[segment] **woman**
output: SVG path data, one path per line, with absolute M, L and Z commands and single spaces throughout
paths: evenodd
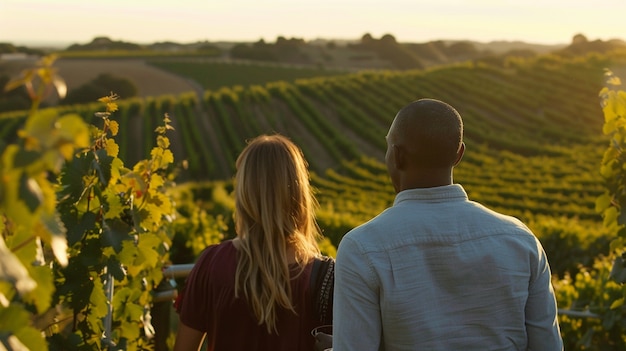
M 320 233 L 314 217 L 316 203 L 311 191 L 306 161 L 300 149 L 286 137 L 279 135 L 263 135 L 251 140 L 236 161 L 237 172 L 235 179 L 235 226 L 237 237 L 209 247 L 201 254 L 187 280 L 185 289 L 177 306 L 180 319 L 174 351 L 198 350 L 206 336 L 208 351 L 293 350 L 313 350 L 314 340 L 310 333 L 313 328 L 327 322 L 317 317 L 313 302 L 315 298 L 310 279 L 313 263 L 320 253 L 317 243 Z

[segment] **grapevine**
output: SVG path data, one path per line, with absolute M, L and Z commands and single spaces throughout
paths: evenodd
M 0 304 L 0 343 L 9 349 L 54 350 L 76 349 L 95 350 L 112 347 L 127 350 L 151 349 L 150 339 L 153 335 L 150 313 L 152 291 L 163 278 L 162 268 L 168 261 L 168 252 L 171 245 L 171 224 L 176 213 L 169 189 L 174 186 L 172 167 L 174 159 L 167 134 L 172 129 L 168 115 L 164 115 L 163 124 L 155 129 L 156 143 L 148 157 L 128 169 L 118 156 L 119 148 L 113 137 L 119 133 L 119 124 L 110 118 L 117 109 L 115 94 L 99 99 L 105 106 L 104 111 L 96 113 L 96 121 L 102 124 L 88 126 L 80 115 L 58 113 L 56 109 L 38 110 L 37 106 L 49 89 L 45 87 L 32 88 L 34 73 L 30 72 L 10 84 L 9 88 L 15 88 L 23 84 L 36 94 L 31 112 L 19 134 L 19 141 L 2 149 L 0 176 Z M 53 84 L 54 73 L 50 59 L 46 58 L 42 67 L 34 71 L 42 77 L 41 85 Z

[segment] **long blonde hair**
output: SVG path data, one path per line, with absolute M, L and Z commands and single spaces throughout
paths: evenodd
M 320 253 L 317 243 L 320 232 L 315 219 L 316 202 L 309 183 L 308 165 L 300 149 L 286 137 L 276 134 L 260 136 L 251 140 L 238 158 L 236 164 L 237 170 L 235 180 L 235 222 L 237 237 L 238 261 L 235 280 L 235 294 L 239 297 L 242 290 L 260 325 L 264 323 L 269 333 L 276 331 L 277 308 L 284 308 L 296 313 L 291 299 L 290 270 L 288 262 L 288 247 L 295 251 L 295 259 L 301 273 L 308 262 Z

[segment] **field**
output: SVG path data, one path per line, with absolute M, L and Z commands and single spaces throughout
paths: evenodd
M 142 97 L 155 96 L 167 94 L 177 94 L 194 90 L 195 86 L 193 82 L 172 73 L 155 68 L 147 64 L 144 59 L 121 58 L 117 59 L 94 59 L 60 59 L 55 64 L 59 74 L 63 77 L 69 89 L 75 89 L 92 80 L 102 73 L 109 73 L 121 77 L 127 78 L 135 84 L 138 90 L 138 96 Z M 34 59 L 0 62 L 0 74 L 7 74 L 11 76 L 17 76 L 22 69 L 31 68 L 35 63 Z
M 336 246 L 345 232 L 374 216 L 392 203 L 394 195 L 383 164 L 386 132 L 397 110 L 411 100 L 427 96 L 454 104 L 464 118 L 467 148 L 465 157 L 455 172 L 455 181 L 464 185 L 470 197 L 504 213 L 516 216 L 528 223 L 543 243 L 551 262 L 556 281 L 575 280 L 578 273 L 597 269 L 598 258 L 609 253 L 608 244 L 613 235 L 602 226 L 602 219 L 595 209 L 595 200 L 605 190 L 598 169 L 609 140 L 602 135 L 603 117 L 598 93 L 603 86 L 603 70 L 608 67 L 624 77 L 626 62 L 604 57 L 573 59 L 545 56 L 534 59 L 513 60 L 504 66 L 492 66 L 470 62 L 420 71 L 369 71 L 323 76 L 304 73 L 298 80 L 294 75 L 284 76 L 278 81 L 252 81 L 248 84 L 211 87 L 211 79 L 200 72 L 219 72 L 221 66 L 214 62 L 200 62 L 186 68 L 184 62 L 170 62 L 153 66 L 138 65 L 180 82 L 180 89 L 162 94 L 118 101 L 120 109 L 112 117 L 120 123 L 120 134 L 115 138 L 120 146 L 120 158 L 130 165 L 147 156 L 155 144 L 153 131 L 167 112 L 176 130 L 169 135 L 179 172 L 179 193 L 187 197 L 183 206 L 199 207 L 211 215 L 222 215 L 227 226 L 226 237 L 233 235 L 228 195 L 234 170 L 234 161 L 248 139 L 263 133 L 282 133 L 301 146 L 309 163 L 320 206 L 318 219 L 325 236 Z M 583 302 L 564 293 L 574 282 L 557 284 L 561 307 L 584 310 L 608 308 Z M 0 117 L 1 137 L 11 141 L 26 113 L 13 113 Z M 103 110 L 102 104 L 66 107 L 62 112 L 76 112 L 97 125 L 92 113 Z M 564 319 L 569 345 L 574 345 L 583 332 L 579 324 Z M 181 264 L 193 260 L 195 253 L 177 257 Z M 154 66 L 174 72 L 165 73 Z M 186 91 L 184 81 L 192 88 Z M 197 75 L 198 81 L 189 83 Z

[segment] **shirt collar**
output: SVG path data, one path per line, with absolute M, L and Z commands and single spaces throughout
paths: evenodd
M 467 201 L 468 197 L 463 187 L 459 184 L 453 184 L 449 185 L 429 188 L 419 188 L 403 190 L 397 194 L 394 201 L 394 206 L 404 201 L 411 201 L 430 202 L 434 203 L 438 202 L 461 201 Z

